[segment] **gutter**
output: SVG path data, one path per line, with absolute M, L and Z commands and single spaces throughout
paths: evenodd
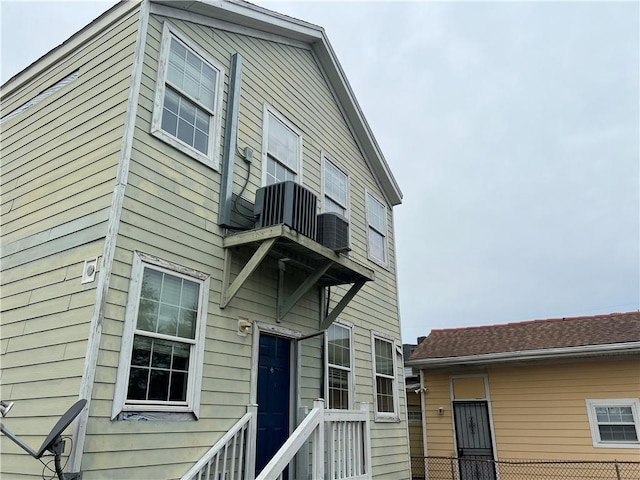
M 422 368 L 429 367 L 440 367 L 449 366 L 506 363 L 535 360 L 558 359 L 600 356 L 610 354 L 640 354 L 640 341 L 622 343 L 568 347 L 492 353 L 487 354 L 447 357 L 431 358 L 410 360 L 406 362 L 407 366 Z

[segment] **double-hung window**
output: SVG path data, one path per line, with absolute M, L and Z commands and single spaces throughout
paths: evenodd
M 384 266 L 388 265 L 387 240 L 387 213 L 386 206 L 369 192 L 367 190 L 366 195 L 366 201 L 368 233 L 368 253 L 370 259 Z
M 302 133 L 281 115 L 271 108 L 265 105 L 264 112 L 263 153 L 263 185 L 269 185 L 285 181 L 295 181 L 301 184 L 302 164 Z
M 627 448 L 640 448 L 640 399 L 590 399 L 586 400 L 594 447 Z
M 328 408 L 333 409 L 348 409 L 353 408 L 352 352 L 352 329 L 348 326 L 334 323 L 327 329 L 326 338 L 327 379 L 325 383 L 327 387 Z
M 206 299 L 210 278 L 204 274 L 160 260 L 155 257 L 135 252 L 117 382 L 113 416 L 117 416 L 122 411 L 145 411 L 190 412 L 198 413 L 206 322 Z
M 375 418 L 376 421 L 399 421 L 397 406 L 398 403 L 396 379 L 395 375 L 396 371 L 394 354 L 395 348 L 394 341 L 387 338 L 381 334 L 372 332 L 373 356 L 373 363 Z
M 324 206 L 323 211 L 330 213 L 337 213 L 348 219 L 348 187 L 349 183 L 347 174 L 340 169 L 330 160 L 323 156 L 323 176 Z
M 220 131 L 221 94 L 223 90 L 224 70 L 215 60 L 189 42 L 167 23 L 165 23 L 163 33 L 159 63 L 154 110 L 152 121 L 152 133 L 174 147 L 212 167 L 217 169 Z

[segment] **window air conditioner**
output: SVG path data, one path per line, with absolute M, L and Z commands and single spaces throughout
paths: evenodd
M 345 252 L 350 250 L 349 243 L 349 225 L 346 218 L 336 213 L 323 213 L 318 216 L 318 232 L 317 241 L 324 246 L 338 252 Z
M 301 234 L 315 240 L 317 227 L 316 217 L 317 199 L 315 195 L 298 183 L 291 181 L 286 181 L 263 187 L 257 190 L 254 211 L 256 219 L 256 228 L 260 228 L 280 224 L 284 224 Z

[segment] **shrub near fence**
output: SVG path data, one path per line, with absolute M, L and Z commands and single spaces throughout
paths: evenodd
M 461 459 L 453 457 L 412 457 L 412 480 L 420 480 L 428 478 L 430 480 L 567 480 L 640 480 L 640 462 L 618 461 L 567 461 L 525 460 L 504 460 L 494 461 L 474 459 Z

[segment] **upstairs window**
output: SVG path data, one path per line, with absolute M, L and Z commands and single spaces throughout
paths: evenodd
M 289 122 L 282 116 L 269 107 L 265 105 L 264 116 L 263 147 L 263 185 L 269 185 L 285 181 L 296 181 L 301 183 L 302 152 L 302 134 Z
M 130 295 L 127 310 L 114 407 L 114 417 L 121 411 L 144 411 L 193 412 L 197 414 L 202 368 L 206 315 L 205 299 L 208 291 L 209 276 L 164 262 L 143 254 L 136 253 L 133 266 Z
M 352 355 L 352 336 L 350 327 L 334 323 L 327 329 L 326 338 L 327 380 L 325 383 L 327 387 L 328 408 L 333 409 L 350 409 L 353 405 Z
M 323 172 L 324 212 L 337 213 L 348 219 L 348 176 L 332 162 L 323 156 Z
M 375 417 L 376 421 L 398 421 L 397 405 L 398 403 L 395 374 L 396 370 L 395 365 L 395 355 L 394 357 L 395 346 L 394 342 L 384 337 L 380 334 L 372 333 L 373 355 Z
M 372 195 L 370 192 L 366 192 L 366 200 L 368 232 L 368 255 L 371 260 L 384 266 L 388 265 L 387 240 L 387 213 L 386 206 Z
M 640 405 L 640 399 L 600 399 L 596 400 L 586 400 L 594 447 L 627 448 L 640 448 L 640 419 L 639 415 Z
M 203 52 L 199 51 L 176 33 L 172 27 L 165 23 L 160 55 L 156 96 L 152 125 L 152 133 L 176 148 L 214 168 L 218 168 L 218 148 L 220 132 L 220 97 L 223 89 L 224 69 Z

